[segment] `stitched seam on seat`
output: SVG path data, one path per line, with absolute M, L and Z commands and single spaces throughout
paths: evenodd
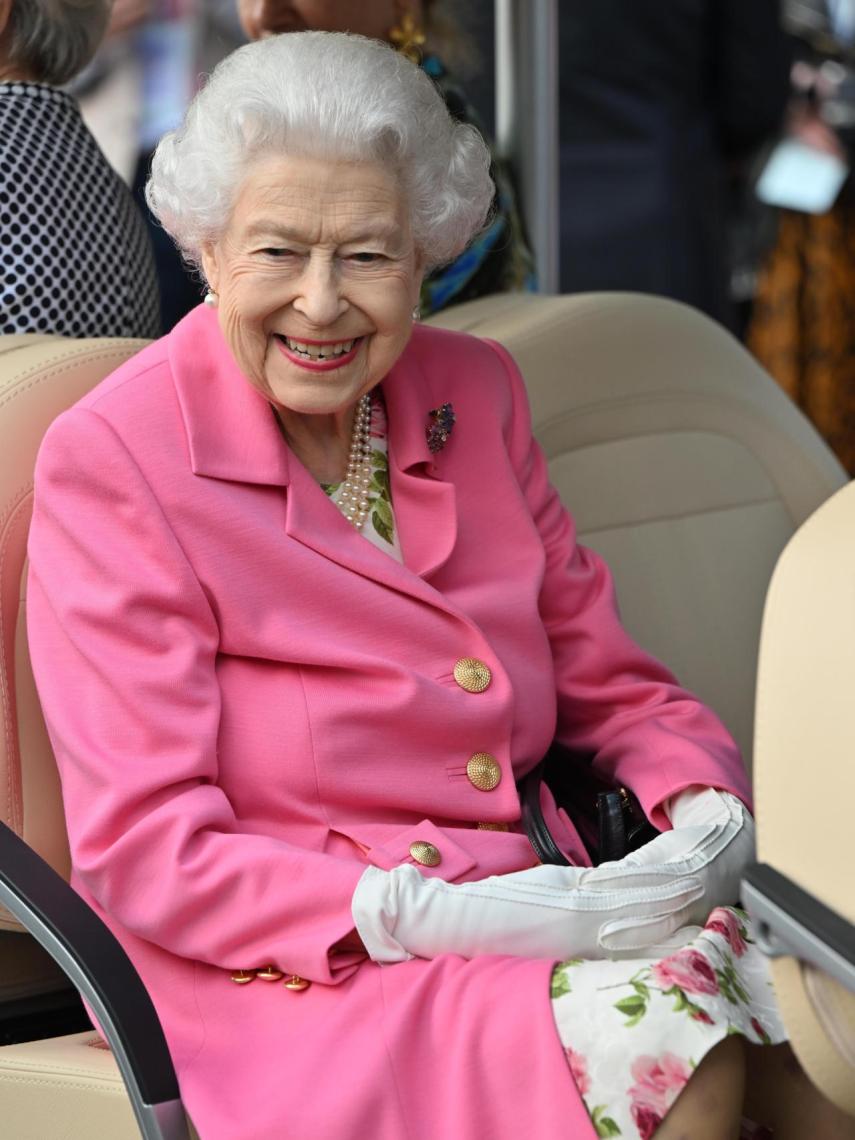
M 59 1086 L 103 1093 L 112 1096 L 127 1096 L 124 1084 L 119 1077 L 100 1080 L 96 1078 L 80 1080 L 71 1080 L 60 1074 L 55 1077 L 29 1076 L 24 1072 L 10 1072 L 6 1070 L 0 1070 L 0 1089 L 5 1085 L 24 1085 Z
M 48 361 L 41 361 L 22 374 L 19 379 L 0 400 L 0 407 L 25 392 L 36 386 L 49 381 L 77 367 L 82 361 L 96 363 L 115 357 L 117 349 L 124 349 L 136 345 L 128 355 L 123 357 L 119 363 L 123 363 L 138 351 L 147 346 L 150 342 L 142 339 L 137 341 L 116 340 L 95 351 L 83 348 L 72 357 L 58 358 Z
M 634 519 L 596 527 L 579 526 L 580 537 L 626 529 L 636 529 L 644 526 L 660 524 L 664 522 L 679 521 L 702 517 L 713 514 L 724 514 L 745 509 L 775 504 L 783 505 L 780 498 L 771 495 L 771 497 L 722 506 L 703 508 L 671 514 L 665 514 L 643 519 Z
M 678 406 L 682 411 L 686 404 L 703 404 L 717 412 L 728 410 L 741 412 L 743 424 L 747 419 L 765 429 L 768 436 L 778 448 L 782 439 L 804 456 L 804 447 L 796 433 L 787 431 L 787 425 L 780 425 L 762 412 L 753 402 L 743 402 L 738 399 L 718 396 L 714 398 L 702 393 L 665 392 L 644 397 L 596 402 L 556 414 L 542 421 L 533 418 L 533 433 L 543 448 L 548 462 L 552 462 L 561 455 L 631 440 L 654 439 L 671 435 L 691 433 L 714 436 L 739 444 L 748 450 L 772 483 L 777 483 L 769 467 L 754 446 L 749 446 L 747 434 L 742 430 L 725 432 L 720 427 L 711 425 L 684 424 L 671 426 L 654 431 L 649 428 L 576 445 L 566 446 L 553 454 L 542 441 L 543 434 L 579 420 L 583 416 L 613 411 L 616 404 L 623 408 L 641 408 L 667 404 Z M 812 455 L 808 458 L 815 470 L 821 473 L 821 468 Z
M 651 405 L 669 403 L 679 406 L 689 403 L 704 404 L 716 410 L 731 409 L 747 410 L 756 414 L 758 419 L 765 423 L 769 422 L 758 410 L 757 404 L 732 393 L 689 392 L 684 389 L 663 389 L 643 395 L 602 398 L 555 413 L 545 420 L 536 420 L 538 430 L 556 425 L 563 425 L 591 412 L 613 411 L 615 406 L 619 404 L 621 408 L 641 408 Z M 668 427 L 662 429 L 661 434 L 669 434 L 676 430 L 723 435 L 717 428 L 678 428 Z M 648 429 L 638 435 L 652 435 L 659 434 Z
M 80 1077 L 88 1079 L 122 1082 L 117 1070 L 113 1072 L 109 1063 L 105 1061 L 105 1070 L 103 1074 L 93 1070 L 92 1066 L 43 1059 L 37 1062 L 26 1058 L 5 1057 L 0 1049 L 0 1075 L 4 1076 L 11 1072 L 25 1073 L 30 1072 L 37 1076 L 49 1071 L 52 1077 Z M 91 1048 L 93 1041 L 81 1043 L 80 1048 Z
M 16 794 L 13 781 L 13 764 L 20 772 L 20 751 L 17 739 L 17 733 L 12 726 L 11 689 L 6 663 L 5 653 L 0 652 L 0 691 L 4 713 L 4 735 L 7 753 L 6 801 L 9 819 L 13 830 L 20 835 L 23 827 L 23 814 L 20 794 Z M 0 522 L 2 529 L 2 544 L 0 544 L 0 585 L 4 581 L 6 559 L 12 528 L 10 524 L 31 495 L 32 485 L 16 491 L 15 502 Z M 0 647 L 5 647 L 5 624 L 2 607 L 0 610 Z

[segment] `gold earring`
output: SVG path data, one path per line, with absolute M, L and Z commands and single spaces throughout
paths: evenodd
M 396 0 L 396 8 L 399 14 L 398 23 L 387 32 L 389 40 L 401 54 L 417 65 L 421 63 L 426 36 L 422 26 L 415 18 L 411 9 L 403 0 Z

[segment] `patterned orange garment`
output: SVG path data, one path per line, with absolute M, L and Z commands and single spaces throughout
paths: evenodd
M 844 200 L 827 213 L 816 216 L 782 209 L 778 239 L 760 276 L 754 312 L 746 338 L 749 349 L 807 415 L 850 473 L 855 475 L 855 204 Z

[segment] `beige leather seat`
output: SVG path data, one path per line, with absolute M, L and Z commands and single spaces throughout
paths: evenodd
M 819 508 L 790 541 L 775 569 L 764 612 L 758 676 L 755 740 L 755 782 L 759 867 L 749 877 L 743 896 L 771 950 L 774 982 L 795 1051 L 816 1085 L 843 1110 L 855 1116 L 855 863 L 853 856 L 855 778 L 855 484 L 850 484 Z
M 750 742 L 756 648 L 763 594 L 776 556 L 797 525 L 846 480 L 844 473 L 807 422 L 734 341 L 707 319 L 672 302 L 635 296 L 566 297 L 501 296 L 471 303 L 441 315 L 437 322 L 501 339 L 519 361 L 531 395 L 535 428 L 549 456 L 553 478 L 578 519 L 582 539 L 601 550 L 614 565 L 624 617 L 636 636 L 718 709 L 745 747 Z M 25 838 L 64 877 L 68 860 L 56 776 L 29 669 L 21 602 L 33 462 L 39 441 L 50 420 L 139 347 L 139 343 L 8 337 L 0 339 L 0 513 L 4 557 L 0 562 L 0 679 L 4 696 L 0 818 Z M 138 1134 L 111 1054 L 92 1047 L 93 1033 L 0 1048 L 0 1127 L 18 1140 L 73 1140 L 94 1135 L 119 1140 Z M 10 938 L 26 938 L 7 920 Z
M 778 554 L 794 531 L 822 501 L 846 482 L 846 473 L 806 419 L 735 339 L 697 310 L 660 298 L 625 293 L 549 297 L 507 295 L 477 300 L 438 315 L 436 323 L 499 340 L 511 350 L 526 380 L 535 430 L 549 461 L 551 478 L 576 519 L 580 540 L 604 554 L 614 572 L 623 620 L 636 639 L 718 712 L 738 741 L 750 768 L 756 654 L 765 592 Z
M 0 337 L 0 653 L 0 688 L 3 700 L 4 731 L 0 735 L 0 817 L 65 879 L 70 866 L 57 771 L 43 722 L 30 669 L 25 630 L 24 595 L 27 533 L 32 509 L 32 476 L 35 456 L 46 428 L 60 411 L 72 404 L 143 345 L 142 341 L 119 340 L 79 341 L 33 335 Z M 92 1030 L 0 1048 L 0 1134 L 15 1140 L 81 1139 L 94 1136 L 120 1140 L 140 1136 L 125 1086 L 113 1056 Z M 34 1031 L 56 1014 L 59 995 L 69 986 L 64 974 L 10 913 L 0 907 L 0 1028 L 4 1025 L 4 1011 L 14 1005 L 15 1025 L 5 1038 L 21 1036 L 22 1010 L 32 1012 Z
M 68 980 L 51 958 L 28 938 L 21 936 L 21 925 L 0 907 L 0 1010 L 3 1014 L 1 1024 L 8 1035 L 15 1031 L 9 1026 L 20 1017 L 29 1018 L 40 1012 L 54 1013 L 66 1003 Z M 61 820 L 50 817 L 51 808 L 56 806 L 57 794 L 50 795 L 43 812 L 28 801 L 26 818 L 24 814 L 23 780 L 18 739 L 4 732 L 0 745 L 0 819 L 9 822 L 32 846 L 46 853 L 52 865 L 62 872 L 67 872 L 68 852 Z M 5 707 L 14 707 L 16 698 L 15 641 L 8 643 L 9 635 L 17 639 L 16 605 L 8 609 L 3 605 L 4 652 L 0 658 L 0 683 Z M 12 549 L 16 568 L 20 568 L 18 553 L 25 540 L 29 516 L 28 508 L 24 507 L 24 518 L 19 497 L 14 493 L 3 501 L 2 520 L 3 549 Z M 36 349 L 50 339 L 40 337 L 0 336 L 0 392 L 7 392 L 1 378 L 8 363 L 14 361 L 15 369 L 23 360 L 22 350 L 27 344 Z M 57 776 L 49 751 L 35 749 L 32 776 L 43 775 L 49 786 L 56 786 Z M 16 466 L 20 455 L 7 455 L 2 465 L 15 489 L 25 468 Z M 48 760 L 46 772 L 39 772 L 39 760 Z M 11 578 L 7 587 L 17 590 Z M 13 623 L 10 630 L 7 614 Z

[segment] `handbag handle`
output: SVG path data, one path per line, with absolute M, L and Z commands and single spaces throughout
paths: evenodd
M 625 787 L 613 785 L 593 769 L 592 757 L 580 755 L 554 741 L 544 759 L 517 783 L 521 807 L 521 821 L 539 862 L 557 865 L 569 865 L 569 861 L 560 849 L 546 823 L 541 806 L 541 786 L 545 781 L 558 807 L 565 810 L 579 833 L 593 864 L 617 860 L 654 838 L 659 833 L 648 820 L 637 798 Z
M 522 824 L 540 863 L 569 866 L 569 862 L 555 842 L 543 816 L 540 801 L 540 793 L 545 761 L 541 761 L 536 767 L 519 781 L 517 785 L 520 800 Z

